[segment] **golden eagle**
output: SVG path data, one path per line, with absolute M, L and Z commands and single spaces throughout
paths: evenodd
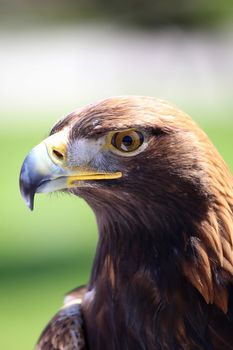
M 225 163 L 206 135 L 189 116 L 170 104 L 150 97 L 127 96 L 107 99 L 83 108 L 68 115 L 54 126 L 49 137 L 33 149 L 26 158 L 23 164 L 20 177 L 21 192 L 28 205 L 32 210 L 35 193 L 62 190 L 84 198 L 95 212 L 99 233 L 99 241 L 88 287 L 73 291 L 66 299 L 65 304 L 43 332 L 36 349 L 49 350 L 66 349 L 117 350 L 233 350 L 233 178 Z

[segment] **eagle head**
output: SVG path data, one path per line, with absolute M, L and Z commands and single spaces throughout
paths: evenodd
M 110 98 L 88 106 L 69 114 L 55 125 L 50 132 L 50 136 L 32 150 L 24 161 L 20 176 L 20 190 L 27 204 L 32 210 L 35 193 L 63 190 L 84 198 L 95 212 L 100 233 L 100 249 L 104 246 L 107 254 L 97 254 L 91 285 L 95 283 L 101 275 L 100 270 L 106 267 L 106 258 L 110 262 L 109 267 L 112 285 L 117 283 L 116 275 L 124 270 L 125 279 L 142 272 L 159 287 L 159 298 L 169 300 L 174 297 L 174 290 L 189 283 L 194 288 L 206 304 L 214 304 L 226 314 L 228 307 L 228 285 L 233 275 L 233 179 L 225 163 L 207 136 L 190 117 L 177 108 L 166 102 L 149 97 L 129 96 Z

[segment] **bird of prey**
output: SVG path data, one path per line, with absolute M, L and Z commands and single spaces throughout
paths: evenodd
M 233 350 L 233 178 L 227 166 L 207 136 L 188 115 L 166 102 L 149 97 L 123 96 L 106 99 L 71 113 L 56 124 L 50 132 L 50 136 L 32 150 L 26 158 L 21 169 L 20 182 L 21 193 L 32 210 L 35 193 L 65 191 L 85 199 L 95 213 L 99 232 L 99 239 L 90 279 L 86 288 L 78 289 L 67 296 L 64 306 L 44 330 L 36 349 L 49 350 L 106 350 Z

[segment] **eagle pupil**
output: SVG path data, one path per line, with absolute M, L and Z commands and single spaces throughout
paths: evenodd
M 114 134 L 111 140 L 112 145 L 119 150 L 123 152 L 130 152 L 134 151 L 141 146 L 144 140 L 143 134 L 137 131 L 132 130 L 128 130 L 128 131 L 119 132 Z
M 128 147 L 132 145 L 133 141 L 132 137 L 128 135 L 127 135 L 123 137 L 122 142 L 124 146 Z

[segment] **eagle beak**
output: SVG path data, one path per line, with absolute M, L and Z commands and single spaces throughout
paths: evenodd
M 112 173 L 100 172 L 92 169 L 79 167 L 69 167 L 67 163 L 67 150 L 69 130 L 65 128 L 64 130 L 50 136 L 41 143 L 31 150 L 25 159 L 22 166 L 20 174 L 20 191 L 28 207 L 33 211 L 35 193 L 46 193 L 69 188 L 78 187 L 80 181 L 90 180 L 113 179 L 117 179 L 123 175 L 119 172 Z

